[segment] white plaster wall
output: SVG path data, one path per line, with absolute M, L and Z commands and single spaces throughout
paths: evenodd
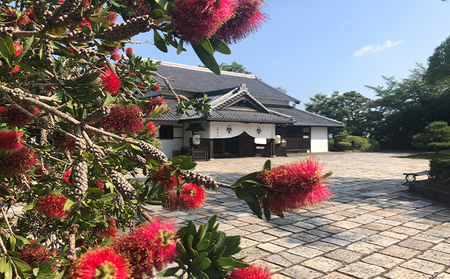
M 171 140 L 160 140 L 159 137 L 159 128 L 157 131 L 157 139 L 161 141 L 162 146 L 163 147 L 159 148 L 168 158 L 172 158 L 173 156 L 173 150 L 180 150 L 182 146 L 187 146 L 184 144 L 185 134 L 187 133 L 184 128 L 183 125 L 176 122 L 162 122 L 154 121 L 154 125 L 158 126 L 163 125 L 170 125 L 174 126 L 174 137 L 178 137 Z M 189 145 L 189 137 L 188 140 L 188 144 L 186 145 Z
M 328 152 L 328 128 L 326 127 L 311 127 L 311 152 Z
M 169 159 L 173 157 L 173 150 L 180 150 L 183 145 L 183 139 L 179 138 L 181 139 L 165 140 L 161 140 L 162 146 L 160 149 Z
M 249 123 L 227 122 L 209 122 L 208 125 L 201 125 L 207 130 L 200 133 L 201 137 L 204 138 L 214 139 L 217 138 L 230 138 L 238 136 L 244 132 L 246 132 L 251 136 L 257 138 L 263 138 L 274 139 L 275 135 L 275 124 L 263 124 Z M 227 128 L 231 128 L 231 130 L 227 130 Z

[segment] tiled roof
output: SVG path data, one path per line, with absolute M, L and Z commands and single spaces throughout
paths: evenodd
M 197 93 L 212 93 L 218 91 L 218 93 L 235 88 L 245 83 L 252 95 L 257 99 L 289 101 L 299 103 L 300 101 L 282 92 L 258 79 L 256 76 L 224 71 L 219 75 L 212 73 L 209 69 L 166 62 L 162 62 L 158 67 L 157 65 L 158 73 L 168 79 L 172 87 L 176 90 Z M 158 77 L 154 77 L 158 82 L 164 85 L 164 82 Z
M 294 125 L 299 126 L 306 126 L 327 127 L 344 127 L 343 123 L 329 118 L 325 117 L 309 112 L 295 108 L 291 107 L 269 107 L 269 109 L 286 115 L 293 116 L 295 121 Z

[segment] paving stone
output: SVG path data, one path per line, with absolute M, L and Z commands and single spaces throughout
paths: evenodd
M 347 221 L 338 221 L 333 223 L 333 226 L 341 227 L 347 229 L 351 229 L 362 225 L 359 223 Z
M 367 236 L 347 231 L 345 232 L 339 233 L 332 236 L 334 237 L 345 240 L 351 242 L 359 241 L 360 240 L 367 237 Z
M 339 221 L 343 220 L 347 218 L 346 216 L 338 215 L 340 214 L 336 214 L 332 213 L 334 214 L 328 214 L 323 216 L 324 218 L 334 221 Z
M 418 223 L 416 222 L 408 222 L 403 225 L 406 227 L 408 227 L 420 230 L 425 230 L 429 228 L 430 226 L 430 225 Z
M 315 269 L 319 271 L 327 273 L 332 271 L 342 266 L 342 263 L 341 263 L 337 261 L 319 256 L 309 260 L 303 262 L 302 265 Z
M 227 235 L 227 236 L 238 235 L 244 236 L 247 235 L 251 234 L 251 232 L 244 230 L 242 230 L 238 228 L 233 228 L 235 229 L 230 229 L 225 231 Z
M 288 267 L 292 265 L 293 265 L 293 263 L 284 257 L 278 254 L 273 254 L 269 256 L 264 259 L 268 261 L 273 263 L 284 267 Z M 307 258 L 302 258 L 305 259 Z
M 295 266 L 285 269 L 280 272 L 283 274 L 292 277 L 290 278 L 301 279 L 312 279 L 317 278 L 322 276 L 323 274 L 308 268 L 299 265 L 295 265 Z
M 337 227 L 332 225 L 323 225 L 325 226 L 317 227 L 318 230 L 320 230 L 333 234 L 339 233 L 347 230 L 341 227 Z
M 371 212 L 372 215 L 383 217 L 389 217 L 397 214 L 398 213 L 391 212 L 384 210 L 378 210 L 380 211 Z
M 295 238 L 305 242 L 311 242 L 316 241 L 320 239 L 321 238 L 307 233 L 301 232 L 299 233 L 298 233 L 290 235 L 291 238 Z
M 331 223 L 332 223 L 332 221 L 328 219 L 320 217 L 316 217 L 318 218 L 312 218 L 308 220 L 305 220 L 304 222 L 312 224 L 316 226 L 320 226 L 325 225 Z
M 319 241 L 318 241 L 310 243 L 304 245 L 307 247 L 309 247 L 311 248 L 320 250 L 326 252 L 328 252 L 339 248 L 341 246 L 335 245 L 327 242 Z
M 435 229 L 429 229 L 431 230 L 424 231 L 423 234 L 427 235 L 436 236 L 434 237 L 449 238 L 450 236 L 450 231 L 439 230 Z
M 273 253 L 277 253 L 286 249 L 286 248 L 270 243 L 264 243 L 257 246 L 257 247 L 266 251 Z
M 259 232 L 265 230 L 267 230 L 267 227 L 258 225 L 247 225 L 249 226 L 244 226 L 240 227 L 240 229 L 248 231 L 253 233 L 254 232 Z
M 325 252 L 316 249 L 310 248 L 304 246 L 300 246 L 295 248 L 287 250 L 290 253 L 304 257 L 308 258 L 312 258 L 322 254 Z
M 397 245 L 409 248 L 420 250 L 424 250 L 429 248 L 434 245 L 433 244 L 428 242 L 411 238 L 400 242 Z
M 272 273 L 275 272 L 281 271 L 284 268 L 279 265 L 277 265 L 262 259 L 257 259 L 259 260 L 256 260 L 248 263 L 254 265 L 268 268 Z
M 392 226 L 398 226 L 402 224 L 404 222 L 395 221 L 387 219 L 384 219 L 376 221 L 377 224 L 382 224 Z
M 357 262 L 346 266 L 343 268 L 339 269 L 339 271 L 356 277 L 359 278 L 365 279 L 366 278 L 370 278 L 382 273 L 386 270 L 385 269 L 377 266 L 361 262 Z
M 305 229 L 312 229 L 316 227 L 317 226 L 309 223 L 306 223 L 302 221 L 301 222 L 297 222 L 292 224 L 292 225 Z
M 446 265 L 450 265 L 450 254 L 442 252 L 435 250 L 427 250 L 429 251 L 425 251 L 422 255 L 418 256 L 418 258 L 434 262 Z
M 445 243 L 442 243 L 438 244 L 431 249 L 434 250 L 446 253 L 450 253 L 450 244 Z
M 363 255 L 360 253 L 352 251 L 345 249 L 338 249 L 326 254 L 325 255 L 325 256 L 330 258 L 344 262 L 349 263 L 356 261 L 362 257 Z
M 409 237 L 408 235 L 400 234 L 394 232 L 388 231 L 383 231 L 385 232 L 381 232 L 380 235 L 393 238 L 400 239 L 402 240 L 407 238 Z
M 288 248 L 292 248 L 303 244 L 306 242 L 301 241 L 301 240 L 289 237 L 285 237 L 274 241 L 272 243 Z
M 357 227 L 352 229 L 348 231 L 354 233 L 355 233 L 367 236 L 370 236 L 379 233 L 378 231 L 372 230 L 365 228 L 361 227 Z
M 351 242 L 341 239 L 332 237 L 331 237 L 327 237 L 329 238 L 325 238 L 320 241 L 324 241 L 327 242 L 341 246 L 345 246 L 351 243 Z
M 341 273 L 337 272 L 333 272 L 321 278 L 322 279 L 351 279 L 355 277 L 350 277 Z
M 384 231 L 389 229 L 393 226 L 392 225 L 388 225 L 380 223 L 379 222 L 375 222 L 364 225 L 363 228 L 372 229 L 370 230 Z
M 374 253 L 362 259 L 361 260 L 361 261 L 383 267 L 388 269 L 404 261 L 401 259 L 378 253 Z
M 363 241 L 359 241 L 361 242 L 357 242 L 350 244 L 352 245 L 347 246 L 348 251 L 349 250 L 363 254 L 370 254 L 372 253 L 380 250 L 384 248 L 383 247 L 365 242 Z
M 450 279 L 450 274 L 448 273 L 443 273 L 439 274 L 439 275 L 434 278 L 436 279 Z
M 400 267 L 396 267 L 389 272 L 383 275 L 385 276 L 385 277 L 393 279 L 426 279 L 431 278 L 431 276 L 404 268 Z
M 276 237 L 271 235 L 260 232 L 256 232 L 258 233 L 254 233 L 244 236 L 247 238 L 249 238 L 256 241 L 262 242 L 266 242 L 277 239 Z
M 288 279 L 291 277 L 287 277 L 281 274 L 273 274 L 271 278 L 272 279 Z
M 413 259 L 400 265 L 402 267 L 408 268 L 417 271 L 425 273 L 431 275 L 433 275 L 440 272 L 444 270 L 445 266 L 440 264 L 437 264 L 432 262 L 419 259 Z
M 295 233 L 301 232 L 307 230 L 305 229 L 297 226 L 291 225 L 285 225 L 281 227 L 284 228 L 282 229 L 290 232 Z
M 250 262 L 263 258 L 265 258 L 271 254 L 267 252 L 260 249 L 256 247 L 251 247 L 249 248 L 245 248 L 235 255 L 234 257 L 237 258 L 245 257 L 246 262 Z
M 364 241 L 377 245 L 383 246 L 385 247 L 393 244 L 399 241 L 398 239 L 393 238 L 380 235 L 374 235 L 364 239 Z
M 240 246 L 241 248 L 245 248 L 256 245 L 257 243 L 258 245 L 258 242 L 253 240 L 248 239 L 244 237 L 241 237 L 241 241 Z
M 422 233 L 417 235 L 416 235 L 411 238 L 425 241 L 437 244 L 437 243 L 442 242 L 443 238 L 441 237 L 429 235 L 423 234 Z
M 378 252 L 385 254 L 395 257 L 401 258 L 404 259 L 409 259 L 421 253 L 422 252 L 414 249 L 411 249 L 404 247 L 393 245 L 386 248 Z
M 421 232 L 421 231 L 416 229 L 410 228 L 403 226 L 396 226 L 398 227 L 391 228 L 389 231 L 401 234 L 412 236 L 417 234 Z
M 307 258 L 284 251 L 277 254 L 281 256 L 293 264 L 298 264 L 306 260 L 307 260 Z
M 277 237 L 284 237 L 292 234 L 292 232 L 289 232 L 285 230 L 278 228 L 273 228 L 271 229 L 265 230 L 264 233 L 268 233 Z

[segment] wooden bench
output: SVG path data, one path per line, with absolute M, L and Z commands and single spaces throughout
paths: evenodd
M 403 173 L 404 176 L 405 174 L 405 178 L 406 182 L 404 184 L 411 182 L 414 182 L 418 176 L 427 175 L 428 177 L 429 171 L 421 171 L 423 172 L 407 173 Z M 409 181 L 409 179 L 412 179 L 412 181 Z

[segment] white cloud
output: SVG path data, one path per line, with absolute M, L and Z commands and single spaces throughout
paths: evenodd
M 390 48 L 394 47 L 404 42 L 405 41 L 401 40 L 394 42 L 388 40 L 382 45 L 378 44 L 375 46 L 370 44 L 365 46 L 360 49 L 356 50 L 353 54 L 355 56 L 363 56 L 371 54 Z

